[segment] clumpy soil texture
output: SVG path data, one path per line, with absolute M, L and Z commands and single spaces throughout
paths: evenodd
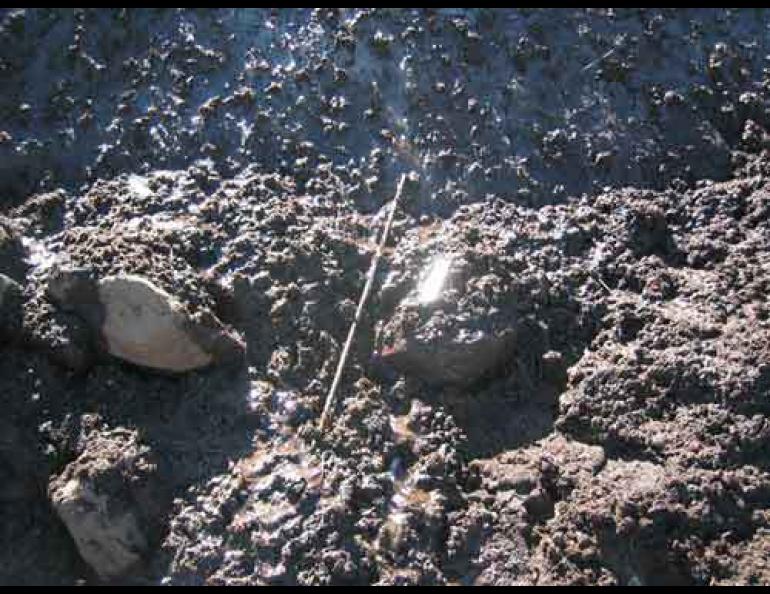
M 440 584 L 600 584 L 641 585 L 770 584 L 770 46 L 770 14 L 760 10 L 331 10 L 1 10 L 0 15 L 0 489 L 0 584 Z M 343 378 L 330 429 L 320 433 L 317 423 L 400 175 L 407 174 L 405 188 Z

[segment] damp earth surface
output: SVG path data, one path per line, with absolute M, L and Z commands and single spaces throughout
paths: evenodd
M 557 585 L 770 584 L 770 100 L 770 14 L 763 10 L 269 9 L 0 9 L 0 476 L 0 583 L 35 585 L 109 584 L 228 585 Z M 340 387 L 332 425 L 322 434 L 317 424 L 399 178 L 407 182 Z

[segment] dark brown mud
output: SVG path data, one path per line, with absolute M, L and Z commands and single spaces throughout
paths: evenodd
M 770 584 L 770 319 L 770 178 L 766 12 L 757 10 L 55 10 L 3 10 L 0 19 L 0 450 L 0 583 L 7 584 L 762 584 Z M 221 329 L 246 351 L 222 360 L 182 345 L 204 363 L 185 373 L 122 361 L 104 326 L 122 308 L 99 289 L 113 278 L 138 279 L 181 320 L 180 340 Z M 319 435 L 317 424 L 397 177 L 412 172 L 344 379 L 331 430 Z

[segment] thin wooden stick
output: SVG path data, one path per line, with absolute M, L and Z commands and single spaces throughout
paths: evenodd
M 330 420 L 337 390 L 346 364 L 351 345 L 354 339 L 358 324 L 361 318 L 375 279 L 377 267 L 381 256 L 388 239 L 389 233 L 403 188 L 406 180 L 405 174 L 400 178 L 395 195 L 392 201 L 391 208 L 367 275 L 367 280 L 359 301 L 356 312 L 340 357 L 332 385 L 326 399 L 324 407 L 320 420 L 320 430 L 325 430 Z
M 590 274 L 606 291 L 606 292 L 611 294 L 613 292 L 610 288 L 605 282 L 599 275 L 599 274 L 591 270 Z

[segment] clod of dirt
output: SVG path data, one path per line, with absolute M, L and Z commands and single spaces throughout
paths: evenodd
M 526 447 L 505 452 L 493 458 L 474 462 L 473 467 L 479 478 L 479 489 L 471 496 L 473 500 L 482 502 L 488 513 L 495 514 L 500 529 L 485 535 L 480 557 L 475 564 L 478 569 L 477 585 L 498 585 L 514 583 L 532 583 L 532 577 L 526 574 L 537 566 L 530 561 L 532 536 L 551 519 L 559 502 L 568 498 L 577 487 L 597 474 L 606 464 L 606 454 L 601 447 L 586 445 L 555 434 Z M 521 562 L 516 564 L 507 563 L 513 549 Z
M 49 495 L 52 505 L 70 532 L 83 558 L 103 580 L 119 576 L 139 562 L 153 539 L 153 510 L 158 509 L 157 467 L 149 448 L 141 444 L 135 431 L 120 428 L 102 432 L 94 432 L 89 436 L 82 454 L 49 483 Z
M 61 230 L 64 222 L 66 195 L 63 190 L 52 192 L 44 193 L 33 196 L 11 212 L 21 224 L 26 234 L 33 232 L 43 234 L 48 234 Z
M 747 546 L 739 540 L 767 532 L 767 518 L 764 510 L 768 489 L 768 474 L 747 466 L 740 470 L 688 471 L 669 464 L 661 465 L 646 462 L 613 460 L 592 479 L 583 483 L 569 500 L 557 504 L 555 518 L 541 531 L 536 564 L 551 568 L 539 578 L 539 583 L 562 584 L 695 585 L 737 580 L 746 583 L 768 573 L 766 564 L 760 563 L 749 570 L 747 561 L 756 560 L 756 540 Z
M 165 371 L 184 372 L 205 367 L 215 362 L 226 362 L 243 357 L 245 347 L 236 336 L 229 332 L 213 314 L 201 312 L 188 313 L 180 302 L 147 279 L 137 275 L 116 275 L 98 279 L 82 270 L 59 270 L 49 281 L 49 294 L 65 309 L 71 310 L 87 321 L 103 340 L 107 353 L 137 365 Z

